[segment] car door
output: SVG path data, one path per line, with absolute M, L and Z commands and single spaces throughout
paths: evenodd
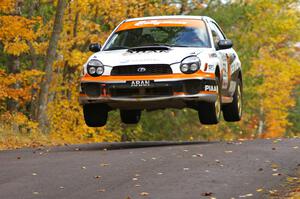
M 225 40 L 226 38 L 224 34 L 216 23 L 212 21 L 209 21 L 209 25 L 211 30 L 214 44 L 216 51 L 216 53 L 220 61 L 220 66 L 219 64 L 220 70 L 220 72 L 222 80 L 222 90 L 227 91 L 228 88 L 230 83 L 230 73 L 231 75 L 230 68 L 230 62 L 229 64 L 230 57 L 233 52 L 232 48 L 228 49 L 218 49 L 218 42 L 221 40 Z

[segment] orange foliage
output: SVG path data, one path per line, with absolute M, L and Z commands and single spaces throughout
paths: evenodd
M 23 17 L 19 16 L 0 16 L 0 40 L 4 45 L 4 49 L 6 53 L 18 56 L 22 53 L 24 53 L 28 52 L 29 48 L 28 44 L 26 43 L 29 41 L 34 41 L 36 38 L 35 31 L 34 33 L 33 27 L 38 23 L 39 19 L 27 19 Z
M 1 12 L 4 13 L 10 13 L 14 8 L 15 4 L 15 0 L 1 0 L 0 3 L 0 14 Z

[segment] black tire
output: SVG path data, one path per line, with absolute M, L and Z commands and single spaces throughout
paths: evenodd
M 84 105 L 83 106 L 83 110 L 85 122 L 87 126 L 92 127 L 101 127 L 105 125 L 107 121 L 108 115 L 108 108 L 106 105 L 102 104 L 86 104 Z
M 141 110 L 120 110 L 120 113 L 121 121 L 126 124 L 136 124 L 140 121 L 141 115 Z
M 218 78 L 217 81 L 217 88 L 218 96 L 216 102 L 201 102 L 199 105 L 198 113 L 199 119 L 202 124 L 209 125 L 218 124 L 220 120 L 221 114 L 221 106 L 222 102 L 221 93 L 221 88 L 220 83 Z
M 232 103 L 228 104 L 224 104 L 222 108 L 223 112 L 223 116 L 225 121 L 229 122 L 233 122 L 240 121 L 242 117 L 242 103 L 243 99 L 242 94 L 242 84 L 240 80 L 238 78 L 237 83 L 237 84 L 235 92 L 233 96 L 233 100 Z

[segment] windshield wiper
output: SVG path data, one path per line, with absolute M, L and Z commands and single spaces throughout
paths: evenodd
M 157 43 L 153 43 L 155 44 L 150 44 L 152 47 L 152 45 L 155 46 L 160 46 L 175 47 L 193 47 L 195 46 L 181 45 L 175 44 L 171 44 Z

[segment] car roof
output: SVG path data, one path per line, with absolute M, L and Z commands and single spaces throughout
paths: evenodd
M 173 15 L 171 16 L 151 16 L 147 17 L 133 18 L 127 19 L 123 21 L 123 23 L 126 22 L 134 21 L 147 20 L 151 20 L 168 19 L 179 19 L 177 20 L 184 19 L 190 19 L 203 20 L 212 21 L 216 22 L 211 18 L 206 16 L 191 16 L 177 15 Z

